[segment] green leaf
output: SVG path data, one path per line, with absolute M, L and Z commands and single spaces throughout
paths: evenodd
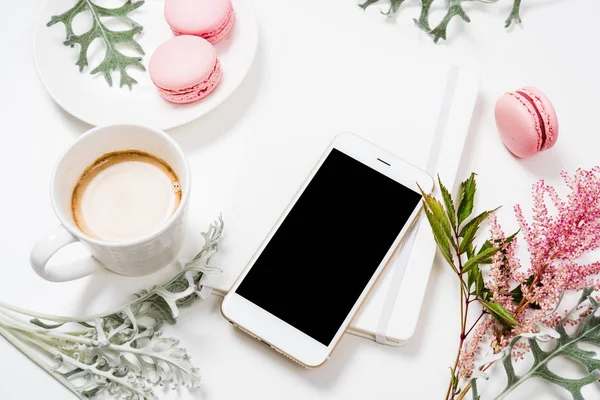
M 467 15 L 462 7 L 461 2 L 467 0 L 446 0 L 447 7 L 446 14 L 437 26 L 432 30 L 429 23 L 431 7 L 433 0 L 421 0 L 421 8 L 419 18 L 412 18 L 417 27 L 431 36 L 436 44 L 441 39 L 446 39 L 448 26 L 451 21 L 455 16 L 459 16 L 461 20 L 468 23 L 470 19 Z M 504 25 L 508 28 L 513 22 L 517 23 L 521 23 L 521 19 L 519 13 L 521 0 L 513 0 L 513 6 L 509 16 Z M 390 6 L 387 12 L 381 12 L 385 15 L 392 15 L 396 13 L 405 0 L 388 0 L 386 4 Z M 358 6 L 364 9 L 382 0 L 367 0 Z M 485 1 L 488 3 L 493 3 L 496 1 Z
M 509 16 L 505 23 L 505 27 L 508 28 L 513 22 L 517 23 L 521 23 L 520 10 L 521 0 L 514 0 L 510 15 Z
M 438 248 L 445 259 L 451 266 L 455 266 L 453 260 L 450 250 L 450 246 L 441 226 L 439 222 L 429 210 L 425 207 L 424 211 L 431 227 L 433 232 L 434 238 L 437 244 Z
M 476 379 L 471 379 L 470 384 L 471 382 L 472 394 L 472 399 L 475 400 L 480 400 L 481 397 L 480 396 L 478 393 L 478 388 L 477 384 Z
M 476 189 L 475 175 L 473 172 L 471 175 L 465 182 L 461 183 L 460 197 L 458 209 L 457 213 L 458 215 L 458 224 L 459 226 L 471 215 L 473 207 L 474 197 Z
M 454 390 L 455 393 L 456 391 L 458 386 L 459 380 L 455 373 L 453 368 L 451 367 L 450 366 L 451 379 L 451 383 Z
M 365 10 L 371 5 L 381 0 L 366 0 L 366 1 L 358 6 Z
M 468 285 L 469 291 L 474 284 L 476 288 L 470 293 L 483 299 L 483 296 L 485 289 L 483 278 L 481 271 L 478 267 L 470 268 L 468 272 Z
M 497 321 L 506 326 L 511 327 L 516 326 L 517 322 L 512 314 L 501 305 L 496 303 L 485 301 L 480 301 L 486 310 L 492 314 Z
M 591 314 L 583 320 L 573 334 L 569 335 L 566 331 L 564 325 L 568 321 L 563 321 L 557 326 L 556 330 L 560 337 L 556 339 L 553 347 L 548 350 L 542 350 L 537 338 L 525 338 L 518 336 L 513 339 L 505 351 L 505 356 L 502 363 L 508 378 L 505 390 L 495 399 L 502 399 L 530 378 L 540 378 L 563 388 L 569 392 L 574 400 L 585 400 L 581 392 L 583 387 L 597 382 L 600 377 L 600 360 L 596 359 L 596 352 L 580 349 L 580 342 L 600 347 L 600 317 L 595 315 L 600 305 L 592 296 L 593 288 L 589 288 L 584 290 L 577 306 L 581 306 L 584 301 L 589 300 L 591 305 Z M 527 372 L 520 376 L 516 374 L 511 356 L 513 347 L 520 340 L 527 340 L 534 359 L 533 364 Z M 563 357 L 569 359 L 584 367 L 588 374 L 581 379 L 572 379 L 561 376 L 549 370 L 549 365 L 552 360 Z
M 72 47 L 79 44 L 79 55 L 76 63 L 81 73 L 88 65 L 88 59 L 87 55 L 89 47 L 94 40 L 99 39 L 104 43 L 105 53 L 103 61 L 91 71 L 92 75 L 102 73 L 108 84 L 112 86 L 112 72 L 117 71 L 120 75 L 120 87 L 127 86 L 131 89 L 133 84 L 138 82 L 127 73 L 127 67 L 135 67 L 145 72 L 145 68 L 141 62 L 142 58 L 127 56 L 118 50 L 118 46 L 126 45 L 144 56 L 144 51 L 140 45 L 133 37 L 142 32 L 143 27 L 129 17 L 128 14 L 145 4 L 143 0 L 137 1 L 128 0 L 120 7 L 111 9 L 98 6 L 91 0 L 79 0 L 71 9 L 59 15 L 52 16 L 47 25 L 49 27 L 60 22 L 65 25 L 66 33 L 66 39 L 63 45 Z M 80 35 L 75 34 L 72 27 L 73 20 L 82 12 L 89 12 L 92 17 L 92 26 L 90 30 Z M 129 24 L 131 29 L 115 31 L 107 28 L 103 21 L 104 18 L 116 18 Z
M 447 32 L 447 28 L 449 23 L 455 16 L 459 16 L 462 20 L 468 23 L 470 19 L 462 8 L 461 3 L 462 0 L 450 0 L 449 7 L 446 14 L 439 24 L 430 32 L 433 36 L 435 44 L 438 42 L 440 38 L 446 40 Z
M 470 258 L 474 257 L 476 248 L 476 246 L 474 247 L 472 243 L 466 248 L 467 257 Z
M 522 285 L 520 284 L 514 288 L 511 292 L 512 299 L 513 303 L 518 304 L 520 304 L 523 299 Z
M 475 282 L 476 283 L 476 287 L 475 294 L 480 297 L 484 298 L 486 301 L 489 298 L 485 297 L 486 291 L 485 284 L 483 279 L 483 275 L 478 267 L 477 268 L 473 268 L 478 271 L 477 278 Z M 487 294 L 492 294 L 488 290 Z
M 499 249 L 492 247 L 479 252 L 475 257 L 471 258 L 467 261 L 463 267 L 462 273 L 468 272 L 471 268 L 475 267 L 480 264 L 481 264 L 490 259 Z
M 467 273 L 467 288 L 470 290 L 472 286 L 476 281 L 477 277 L 476 276 L 479 271 L 479 269 L 477 268 L 471 268 Z M 473 294 L 474 294 L 474 292 L 470 293 Z
M 45 329 L 55 329 L 60 327 L 65 324 L 64 323 L 64 322 L 52 324 L 48 324 L 43 322 L 39 319 L 38 318 L 34 318 L 29 321 L 29 322 L 34 325 L 38 326 Z
M 456 218 L 456 213 L 454 204 L 451 195 L 447 189 L 443 184 L 438 174 L 438 180 L 443 199 L 445 206 L 447 215 L 449 219 L 450 225 L 453 231 L 457 229 Z
M 413 19 L 416 25 L 422 30 L 429 34 L 431 30 L 429 23 L 429 14 L 431 6 L 433 0 L 421 0 L 421 10 L 420 14 L 419 19 Z
M 488 240 L 486 240 L 482 246 L 478 254 L 480 254 L 485 251 L 493 247 L 492 243 Z
M 402 4 L 405 0 L 390 0 L 390 8 L 389 8 L 387 13 L 384 13 L 384 15 L 386 15 L 390 16 L 395 14 L 398 10 Z
M 511 292 L 512 299 L 515 304 L 520 304 L 523 299 L 523 295 L 522 288 L 523 284 L 520 284 L 514 288 Z M 534 275 L 532 275 L 526 280 L 528 281 L 524 282 L 525 286 L 531 286 L 533 282 L 534 278 Z M 537 310 L 541 308 L 537 303 L 531 303 L 530 305 L 529 303 L 529 308 Z
M 381 13 L 387 16 L 391 16 L 395 14 L 405 0 L 389 0 L 390 6 L 387 12 L 383 12 Z M 365 2 L 359 5 L 359 7 L 360 7 L 364 10 L 371 5 L 378 2 L 380 0 L 366 0 Z
M 520 229 L 505 239 L 505 243 L 512 243 L 513 241 L 520 232 Z
M 423 198 L 425 208 L 429 210 L 436 221 L 438 226 L 441 227 L 441 230 L 445 237 L 445 240 L 455 249 L 457 249 L 457 245 L 454 240 L 448 217 L 442 205 L 438 200 L 431 196 L 425 193 L 421 190 Z
M 498 208 L 491 211 L 486 211 L 480 214 L 467 223 L 461 230 L 458 237 L 464 238 L 460 244 L 459 250 L 461 254 L 465 253 L 469 247 L 471 247 L 481 223 L 485 221 L 488 217 L 491 214 L 498 210 Z

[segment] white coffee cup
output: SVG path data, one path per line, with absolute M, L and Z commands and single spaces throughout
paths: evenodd
M 191 179 L 189 167 L 185 155 L 177 143 L 165 133 L 154 129 L 135 125 L 116 125 L 94 128 L 84 134 L 62 155 L 54 169 L 51 180 L 50 195 L 53 209 L 61 224 L 57 230 L 37 243 L 31 253 L 30 262 L 36 273 L 44 279 L 54 282 L 60 282 L 74 280 L 94 273 L 100 269 L 99 263 L 105 268 L 118 274 L 129 276 L 140 276 L 154 272 L 164 267 L 174 260 L 182 247 L 185 235 L 185 219 L 191 187 Z M 75 185 L 86 168 L 103 155 L 110 152 L 132 149 L 143 151 L 162 159 L 171 166 L 178 176 L 182 194 L 180 204 L 171 217 L 157 230 L 146 236 L 132 241 L 114 243 L 106 242 L 92 238 L 83 233 L 74 223 L 71 206 L 72 196 Z M 64 246 L 79 241 L 93 256 L 65 265 L 46 267 L 50 258 Z

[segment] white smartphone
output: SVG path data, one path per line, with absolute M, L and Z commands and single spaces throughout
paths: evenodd
M 427 173 L 355 135 L 345 133 L 337 136 L 328 148 L 225 298 L 221 307 L 222 315 L 234 325 L 305 367 L 312 368 L 320 366 L 327 360 L 387 263 L 416 218 L 422 206 L 418 184 L 427 194 L 433 190 L 434 181 Z

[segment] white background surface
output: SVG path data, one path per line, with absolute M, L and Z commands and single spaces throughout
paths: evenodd
M 407 2 L 395 22 L 388 22 L 373 9 L 364 14 L 353 0 L 286 2 L 254 0 L 261 28 L 258 57 L 247 79 L 229 101 L 203 119 L 171 132 L 189 155 L 194 174 L 194 197 L 202 214 L 196 225 L 200 230 L 225 207 L 241 210 L 267 194 L 285 203 L 307 172 L 291 170 L 289 179 L 281 180 L 288 161 L 319 156 L 294 151 L 302 141 L 301 130 L 320 133 L 319 149 L 324 149 L 334 133 L 347 130 L 376 137 L 384 148 L 393 135 L 403 135 L 408 143 L 416 137 L 402 122 L 405 115 L 419 115 L 427 125 L 438 107 L 408 107 L 394 102 L 405 83 L 429 78 L 411 73 L 414 62 L 474 64 L 482 68 L 483 82 L 459 176 L 464 179 L 470 171 L 478 172 L 478 209 L 505 205 L 498 216 L 508 231 L 516 228 L 511 206 L 519 202 L 529 209 L 529 186 L 540 178 L 559 184 L 559 171 L 592 166 L 599 162 L 596 129 L 600 61 L 595 33 L 600 4 L 594 0 L 528 0 L 522 7 L 523 26 L 505 32 L 503 24 L 513 2 L 504 0 L 492 5 L 466 2 L 465 8 L 473 20 L 471 24 L 451 23 L 450 42 L 437 45 L 413 26 L 411 18 L 419 16 L 418 1 Z M 317 370 L 303 370 L 230 326 L 220 317 L 218 296 L 184 311 L 177 326 L 166 331 L 180 338 L 204 376 L 202 388 L 194 394 L 158 392 L 161 398 L 236 399 L 440 399 L 444 395 L 458 337 L 458 285 L 448 268 L 438 259 L 430 280 L 421 318 L 414 339 L 402 348 L 389 348 L 346 334 L 328 364 Z M 45 282 L 36 276 L 28 265 L 28 251 L 42 234 L 56 225 L 48 199 L 48 185 L 53 162 L 70 142 L 89 127 L 66 114 L 53 103 L 36 76 L 31 55 L 32 28 L 41 0 L 6 7 L 0 40 L 3 55 L 0 64 L 0 115 L 3 127 L 0 149 L 0 181 L 4 186 L 0 200 L 0 299 L 31 309 L 64 314 L 85 313 L 105 309 L 107 299 L 125 299 L 129 293 L 173 274 L 172 268 L 138 281 L 106 274 L 63 285 Z M 554 149 L 523 162 L 515 159 L 503 148 L 497 136 L 493 116 L 493 103 L 500 94 L 523 85 L 534 85 L 544 90 L 555 103 L 561 124 L 561 135 Z M 0 399 L 70 398 L 71 394 L 5 342 L 0 340 Z M 511 399 L 544 398 L 568 399 L 569 395 L 540 382 L 528 382 L 511 395 Z M 281 210 L 273 210 L 272 219 L 257 220 L 253 227 L 256 237 L 264 236 Z M 503 371 L 494 369 L 495 384 L 487 385 L 483 398 L 487 399 L 503 385 Z M 214 262 L 223 264 L 239 250 L 228 247 L 226 237 Z M 256 198 L 232 199 L 230 194 L 242 184 L 253 188 Z M 264 168 L 250 173 L 243 170 L 244 160 L 260 157 Z M 266 131 L 282 133 L 278 140 L 260 141 Z M 585 389 L 586 398 L 598 398 L 598 391 Z M 234 215 L 227 221 L 233 233 L 237 229 Z M 258 146 L 273 151 L 248 152 Z M 273 162 L 279 166 L 277 175 L 271 172 Z

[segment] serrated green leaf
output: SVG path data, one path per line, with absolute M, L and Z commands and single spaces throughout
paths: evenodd
M 475 286 L 471 294 L 475 295 L 483 299 L 483 292 L 485 289 L 483 278 L 481 271 L 478 267 L 474 268 L 470 268 L 468 272 L 468 287 L 470 291 L 473 285 Z
M 467 251 L 468 248 L 472 246 L 473 240 L 474 240 L 479 229 L 481 223 L 487 219 L 489 215 L 498 210 L 498 208 L 491 211 L 485 211 L 469 221 L 460 231 L 459 235 L 462 239 L 459 249 L 460 253 L 463 254 Z
M 505 239 L 505 243 L 512 243 L 516 237 L 520 232 L 520 229 Z
M 481 302 L 484 307 L 497 321 L 506 326 L 511 327 L 516 326 L 517 322 L 512 314 L 501 305 L 496 303 L 485 301 Z
M 456 221 L 456 212 L 454 204 L 451 195 L 447 189 L 443 184 L 438 174 L 438 180 L 443 200 L 445 205 L 446 211 L 452 230 L 457 230 Z
M 467 273 L 467 286 L 468 290 L 471 290 L 472 285 L 475 283 L 476 279 L 476 275 L 479 270 L 478 268 L 471 268 Z M 476 293 L 474 292 L 470 293 L 472 294 Z
M 520 284 L 514 288 L 511 292 L 512 300 L 515 304 L 520 304 L 523 299 L 522 285 Z
M 458 227 L 471 215 L 473 208 L 474 197 L 476 189 L 475 173 L 472 173 L 470 177 L 465 181 L 461 183 L 459 204 L 457 213 L 458 221 Z
M 515 304 L 520 304 L 523 299 L 522 284 L 520 284 L 514 288 L 511 292 L 512 299 Z M 534 278 L 534 275 L 531 275 L 524 284 L 527 286 L 531 286 L 533 282 Z M 536 303 L 531 303 L 530 305 L 529 303 L 529 308 L 534 309 L 540 309 L 540 306 Z
M 478 254 L 479 254 L 493 247 L 492 243 L 488 240 L 486 240 L 483 244 Z
M 468 258 L 470 258 L 474 257 L 476 250 L 476 246 L 475 246 L 471 243 L 466 249 L 466 253 Z
M 453 368 L 450 367 L 451 379 L 451 383 L 454 390 L 455 391 L 456 391 L 459 381 L 455 373 Z
M 425 193 L 421 190 L 422 195 L 425 208 L 429 210 L 434 218 L 438 223 L 442 230 L 447 242 L 455 249 L 457 249 L 457 246 L 455 242 L 447 215 L 441 203 L 436 199 L 432 196 Z
M 137 1 L 127 0 L 122 6 L 111 9 L 96 5 L 92 0 L 79 0 L 71 9 L 59 15 L 52 16 L 47 25 L 49 27 L 59 22 L 64 24 L 66 31 L 65 46 L 73 47 L 79 44 L 79 55 L 76 63 L 81 73 L 88 65 L 88 50 L 92 42 L 99 38 L 105 45 L 105 55 L 103 61 L 91 71 L 92 75 L 102 73 L 108 84 L 112 86 L 112 72 L 117 71 L 120 75 L 120 87 L 127 86 L 131 89 L 133 84 L 138 82 L 127 73 L 127 68 L 134 67 L 143 71 L 146 69 L 141 62 L 142 58 L 126 56 L 117 49 L 118 45 L 127 45 L 143 56 L 144 52 L 140 45 L 133 37 L 143 31 L 142 27 L 127 15 L 144 4 L 144 0 Z M 72 27 L 72 23 L 76 16 L 86 11 L 92 15 L 92 26 L 90 30 L 80 35 L 75 34 Z M 116 31 L 107 28 L 102 18 L 116 18 L 129 24 L 132 29 Z
M 445 259 L 450 265 L 454 266 L 453 258 L 450 251 L 450 247 L 447 239 L 444 233 L 443 234 L 443 229 L 437 220 L 429 210 L 425 207 L 424 211 L 431 227 L 438 248 Z
M 579 307 L 584 301 L 589 300 L 592 308 L 590 315 L 583 320 L 573 334 L 569 335 L 566 331 L 564 325 L 566 321 L 561 322 L 555 329 L 561 337 L 554 341 L 554 346 L 548 350 L 543 350 L 539 345 L 537 338 L 527 338 L 534 360 L 529 370 L 521 376 L 516 374 L 511 356 L 513 348 L 518 341 L 526 339 L 521 336 L 513 338 L 506 350 L 502 363 L 508 378 L 505 390 L 495 399 L 503 399 L 520 385 L 531 378 L 540 378 L 565 389 L 569 392 L 574 400 L 584 400 L 581 390 L 587 385 L 598 382 L 600 375 L 600 360 L 596 359 L 597 352 L 580 349 L 579 343 L 585 343 L 600 347 L 600 317 L 595 315 L 600 305 L 595 300 L 592 294 L 594 288 L 587 288 L 583 292 L 578 304 Z M 565 378 L 549 370 L 549 362 L 560 357 L 571 359 L 585 368 L 589 374 L 579 379 Z
M 476 283 L 476 287 L 475 294 L 480 297 L 484 298 L 485 300 L 489 300 L 484 295 L 486 292 L 485 284 L 483 279 L 483 275 L 478 267 L 477 268 L 473 268 L 478 271 L 477 278 L 475 282 Z M 487 292 L 490 293 L 492 292 Z
M 499 249 L 492 247 L 479 252 L 475 257 L 471 258 L 467 261 L 463 267 L 462 273 L 468 272 L 471 268 L 475 267 L 480 264 L 481 264 L 490 259 Z

